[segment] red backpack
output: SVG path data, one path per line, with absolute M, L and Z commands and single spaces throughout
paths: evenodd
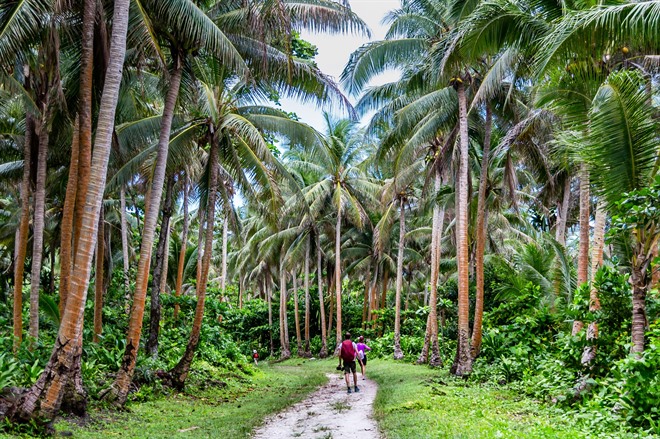
M 351 362 L 355 360 L 355 350 L 353 346 L 353 342 L 350 340 L 346 340 L 342 342 L 340 350 L 340 356 L 344 362 L 345 361 Z

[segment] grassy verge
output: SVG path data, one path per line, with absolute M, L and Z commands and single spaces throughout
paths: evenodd
M 95 410 L 90 413 L 91 423 L 81 426 L 71 421 L 61 421 L 56 426 L 59 435 L 63 433 L 79 438 L 108 438 L 112 437 L 133 438 L 167 438 L 185 434 L 185 438 L 207 438 L 211 437 L 239 439 L 249 437 L 250 432 L 263 421 L 266 416 L 299 401 L 327 380 L 324 373 L 328 365 L 313 361 L 294 360 L 274 365 L 261 364 L 258 373 L 249 380 L 227 380 L 224 386 L 211 385 L 205 390 L 192 390 L 184 394 L 175 394 L 169 397 L 147 402 L 130 404 L 126 413 L 111 411 Z
M 532 438 L 578 438 L 585 437 L 578 431 L 573 429 L 560 419 L 534 401 L 519 396 L 509 390 L 477 385 L 468 386 L 466 382 L 450 377 L 446 371 L 432 370 L 426 367 L 380 360 L 369 362 L 369 377 L 375 380 L 379 385 L 374 411 L 381 430 L 388 439 L 409 438 Z

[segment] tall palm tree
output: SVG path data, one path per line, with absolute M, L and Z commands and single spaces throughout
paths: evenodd
M 75 355 L 80 354 L 78 340 L 82 333 L 82 324 L 84 309 L 90 278 L 93 251 L 95 247 L 97 237 L 98 219 L 104 192 L 108 161 L 112 140 L 115 112 L 119 91 L 126 49 L 126 35 L 127 31 L 129 2 L 125 0 L 117 0 L 114 5 L 113 25 L 108 68 L 106 74 L 97 125 L 95 147 L 92 159 L 92 176 L 86 195 L 86 207 L 76 253 L 80 257 L 76 259 L 71 291 L 50 360 L 38 380 L 10 412 L 7 417 L 19 420 L 25 420 L 37 417 L 41 419 L 53 419 L 60 407 L 65 390 L 74 370 Z
M 331 211 L 335 219 L 334 236 L 335 276 L 334 280 L 336 297 L 337 345 L 341 343 L 342 331 L 341 308 L 342 271 L 341 266 L 341 232 L 342 220 L 346 215 L 359 229 L 369 219 L 364 205 L 372 203 L 378 186 L 363 176 L 357 165 L 363 160 L 359 135 L 355 128 L 355 124 L 348 120 L 332 121 L 329 115 L 325 114 L 327 132 L 323 141 L 312 146 L 310 151 L 315 161 L 295 161 L 291 163 L 292 167 L 315 174 L 316 182 L 302 190 L 312 212 Z

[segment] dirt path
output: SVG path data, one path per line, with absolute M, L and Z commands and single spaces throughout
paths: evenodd
M 362 380 L 358 373 L 360 393 L 347 394 L 344 378 L 338 374 L 327 374 L 329 382 L 317 390 L 306 399 L 282 412 L 268 418 L 263 425 L 255 431 L 254 439 L 284 439 L 293 438 L 338 439 L 350 438 L 361 439 L 380 439 L 376 423 L 372 418 L 373 404 L 377 389 L 376 383 L 371 380 Z

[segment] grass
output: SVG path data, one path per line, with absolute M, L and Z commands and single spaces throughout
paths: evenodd
M 203 391 L 179 394 L 149 402 L 130 404 L 126 413 L 111 412 L 98 410 L 89 413 L 92 421 L 82 427 L 71 421 L 60 421 L 56 426 L 59 436 L 63 433 L 78 438 L 170 438 L 174 436 L 193 438 L 228 437 L 233 439 L 248 438 L 253 429 L 262 423 L 265 417 L 301 400 L 311 392 L 327 381 L 324 372 L 327 367 L 312 361 L 295 360 L 273 366 L 262 363 L 260 370 L 249 382 L 235 382 L 221 388 L 210 387 Z
M 583 434 L 567 425 L 549 410 L 527 398 L 521 397 L 510 390 L 480 385 L 469 385 L 464 381 L 449 376 L 446 370 L 433 370 L 423 366 L 377 360 L 369 363 L 368 376 L 380 384 L 374 407 L 375 416 L 381 430 L 388 439 L 409 438 L 450 438 L 454 439 L 489 438 L 582 438 Z

